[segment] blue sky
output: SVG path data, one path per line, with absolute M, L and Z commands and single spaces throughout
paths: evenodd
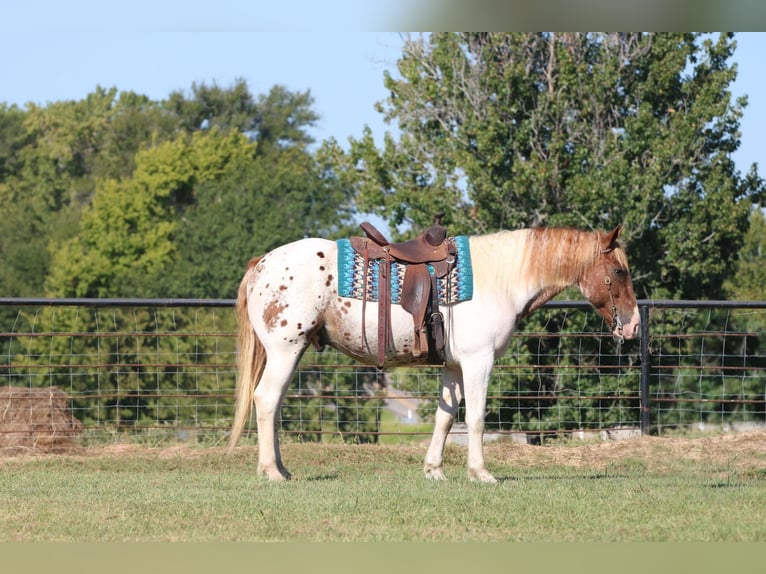
M 343 144 L 349 136 L 360 137 L 364 125 L 370 125 L 378 141 L 387 127 L 374 109 L 375 102 L 384 99 L 383 70 L 393 70 L 402 42 L 398 33 L 346 31 L 375 16 L 362 0 L 334 0 L 332 15 L 322 9 L 323 3 L 283 0 L 277 12 L 260 2 L 188 0 L 182 3 L 140 0 L 128 4 L 89 0 L 52 1 L 28 0 L 0 8 L 0 53 L 4 54 L 0 88 L 0 102 L 22 106 L 29 102 L 40 104 L 65 99 L 82 99 L 98 85 L 143 93 L 154 99 L 163 99 L 173 90 L 188 90 L 193 82 L 228 86 L 237 78 L 244 78 L 255 95 L 264 93 L 277 83 L 291 90 L 311 90 L 320 119 L 313 136 L 318 140 L 334 137 Z M 747 93 L 750 101 L 741 124 L 742 146 L 735 156 L 739 169 L 744 173 L 754 161 L 763 165 L 760 141 L 766 130 L 766 92 L 763 88 L 763 56 L 766 52 L 766 33 L 739 34 L 736 59 L 740 74 L 732 90 L 735 96 Z
M 766 94 L 763 70 L 763 59 L 766 52 L 766 33 L 760 32 L 750 32 L 737 34 L 737 48 L 734 58 L 738 66 L 738 77 L 731 90 L 734 96 L 748 95 L 748 105 L 745 109 L 740 128 L 742 133 L 740 149 L 734 154 L 734 158 L 737 163 L 738 169 L 744 173 L 748 171 L 751 164 L 759 163 L 759 170 L 763 176 L 766 165 L 764 158 L 763 134 L 766 133 Z

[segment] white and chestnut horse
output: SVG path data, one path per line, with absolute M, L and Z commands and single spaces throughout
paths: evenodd
M 442 467 L 445 442 L 460 403 L 464 398 L 468 440 L 467 469 L 471 479 L 494 483 L 495 479 L 486 468 L 483 450 L 484 417 L 488 383 L 494 361 L 504 354 L 517 321 L 536 309 L 570 285 L 576 285 L 610 326 L 616 338 L 631 339 L 639 335 L 639 315 L 626 256 L 618 241 L 621 230 L 620 225 L 610 232 L 584 231 L 567 228 L 541 228 L 506 231 L 468 238 L 473 269 L 473 297 L 466 301 L 439 307 L 444 315 L 446 357 L 442 386 L 431 442 L 425 457 L 424 475 L 431 479 L 446 479 Z M 281 459 L 276 426 L 281 403 L 300 358 L 310 343 L 329 345 L 366 364 L 376 364 L 377 334 L 376 302 L 367 302 L 367 317 L 363 320 L 362 301 L 339 296 L 336 241 L 310 237 L 282 246 L 250 261 L 239 288 L 237 304 L 239 356 L 236 407 L 229 448 L 235 447 L 254 403 L 256 410 L 259 450 L 258 472 L 275 481 L 291 478 Z M 385 366 L 410 365 L 421 360 L 412 357 L 414 333 L 412 316 L 398 305 L 392 305 L 391 318 L 393 345 L 386 353 Z

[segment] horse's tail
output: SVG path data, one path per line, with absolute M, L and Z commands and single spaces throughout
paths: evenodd
M 252 409 L 254 392 L 262 375 L 266 362 L 266 352 L 249 319 L 247 300 L 248 285 L 252 277 L 256 265 L 262 257 L 255 257 L 248 263 L 247 270 L 240 284 L 236 306 L 236 314 L 238 325 L 238 355 L 237 359 L 238 373 L 236 384 L 235 403 L 235 413 L 229 443 L 229 450 L 233 449 L 236 445 Z

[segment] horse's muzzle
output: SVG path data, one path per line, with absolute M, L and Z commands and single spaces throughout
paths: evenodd
M 613 334 L 615 338 L 629 340 L 637 338 L 640 336 L 640 317 L 637 306 L 633 312 L 631 318 L 626 322 L 618 322 L 618 324 L 613 330 Z

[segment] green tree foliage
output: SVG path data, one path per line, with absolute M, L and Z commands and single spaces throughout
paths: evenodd
M 82 100 L 55 102 L 43 107 L 31 104 L 24 110 L 3 105 L 0 112 L 0 201 L 5 217 L 0 220 L 0 253 L 5 263 L 0 274 L 0 288 L 6 295 L 15 296 L 41 295 L 51 261 L 50 245 L 56 245 L 77 235 L 81 210 L 91 202 L 98 180 L 105 178 L 116 178 L 129 175 L 134 167 L 134 157 L 140 147 L 152 139 L 161 140 L 173 132 L 173 124 L 158 104 L 150 101 L 146 97 L 127 92 L 118 95 L 116 89 L 98 89 Z
M 160 284 L 162 292 L 169 296 L 234 298 L 246 262 L 251 257 L 265 252 L 285 243 L 308 236 L 335 237 L 347 233 L 352 216 L 352 199 L 348 191 L 334 176 L 332 170 L 307 148 L 313 141 L 305 129 L 318 119 L 310 107 L 312 101 L 307 93 L 294 94 L 278 86 L 254 102 L 238 96 L 236 109 L 247 107 L 241 100 L 247 100 L 251 116 L 247 121 L 235 114 L 237 128 L 244 130 L 255 144 L 253 156 L 231 163 L 225 175 L 214 181 L 202 182 L 194 188 L 194 202 L 184 212 L 184 217 L 180 220 L 177 241 L 179 256 L 173 273 L 167 274 Z M 194 122 L 208 122 L 214 127 L 220 124 L 218 113 L 196 114 Z M 214 99 L 207 91 L 202 90 L 205 101 Z M 239 95 L 239 84 L 234 90 Z
M 310 153 L 300 148 L 287 148 L 280 151 L 233 164 L 224 177 L 195 187 L 196 202 L 186 210 L 179 226 L 176 244 L 180 252 L 175 267 L 159 284 L 166 296 L 191 297 L 234 298 L 247 260 L 285 243 L 309 236 L 331 237 L 341 234 L 347 227 L 344 223 L 350 217 L 349 198 L 333 179 L 323 178 L 320 167 Z
M 253 155 L 255 146 L 242 135 L 234 132 L 226 136 L 215 129 L 208 132 L 196 132 L 143 150 L 136 155 L 136 168 L 131 177 L 119 180 L 107 179 L 99 182 L 91 205 L 84 210 L 79 234 L 59 247 L 54 256 L 54 263 L 46 285 L 50 296 L 89 297 L 139 296 L 154 295 L 151 280 L 160 277 L 176 258 L 175 234 L 178 227 L 177 218 L 194 200 L 194 187 L 219 178 L 236 162 Z
M 766 300 L 766 217 L 762 209 L 754 208 L 751 212 L 748 230 L 744 237 L 744 241 L 740 253 L 735 274 L 726 283 L 726 287 L 732 298 L 742 300 Z
M 238 80 L 231 88 L 225 89 L 214 85 L 192 84 L 192 98 L 187 97 L 181 92 L 173 92 L 165 103 L 165 107 L 178 118 L 179 126 L 186 131 L 192 131 L 217 127 L 223 131 L 238 131 L 259 142 L 261 153 L 267 153 L 269 149 L 279 146 L 296 146 L 301 147 L 314 142 L 306 130 L 318 120 L 318 116 L 312 109 L 313 99 L 309 92 L 292 92 L 279 85 L 272 87 L 268 94 L 254 98 L 244 80 Z
M 379 107 L 388 121 L 396 121 L 402 133 L 398 141 L 388 134 L 382 149 L 378 149 L 369 130 L 344 153 L 329 143 L 324 152 L 335 158 L 339 171 L 359 189 L 359 209 L 375 212 L 397 225 L 427 226 L 434 211 L 445 211 L 453 233 L 476 233 L 538 225 L 571 225 L 587 228 L 607 228 L 624 223 L 639 295 L 659 297 L 720 297 L 722 280 L 732 271 L 748 216 L 748 198 L 758 192 L 751 177 L 743 178 L 735 169 L 731 154 L 739 144 L 738 126 L 746 100 L 731 101 L 729 87 L 737 71 L 729 61 L 736 45 L 729 34 L 715 39 L 693 34 L 601 34 L 439 33 L 407 41 L 398 64 L 398 78 L 387 74 L 385 82 L 392 95 Z
M 334 142 L 326 142 L 321 152 L 332 159 L 342 181 L 357 188 L 359 210 L 377 213 L 406 234 L 429 225 L 433 213 L 444 210 L 451 233 L 474 233 L 541 225 L 570 225 L 587 229 L 610 228 L 619 223 L 626 225 L 623 239 L 630 257 L 637 296 L 647 298 L 723 298 L 725 280 L 734 274 L 747 226 L 751 201 L 760 199 L 764 189 L 755 167 L 744 177 L 736 170 L 731 155 L 739 145 L 739 124 L 747 99 L 733 99 L 729 90 L 737 71 L 731 60 L 736 44 L 732 35 L 613 33 L 436 33 L 407 40 L 395 74 L 384 77 L 391 97 L 378 105 L 386 120 L 398 123 L 399 138 L 387 134 L 379 150 L 369 128 L 344 151 Z M 545 367 L 562 355 L 575 367 L 598 370 L 589 380 L 594 393 L 615 371 L 595 364 L 595 342 L 570 354 L 567 340 L 541 337 L 528 340 L 524 353 L 535 372 L 523 385 L 552 398 L 530 407 L 514 419 L 554 421 L 562 408 L 560 384 Z M 565 325 L 565 313 L 543 310 L 524 321 L 533 332 L 544 334 L 549 325 Z M 593 314 L 587 329 L 600 331 L 600 320 Z M 600 405 L 601 412 L 618 413 L 620 405 Z M 637 343 L 624 345 L 622 353 L 636 355 Z M 503 419 L 490 406 L 488 420 Z M 502 394 L 495 375 L 492 392 Z M 607 422 L 620 420 L 609 413 Z
M 736 300 L 766 301 L 766 217 L 762 208 L 754 207 L 751 213 L 750 224 L 741 249 L 736 272 L 725 284 L 730 297 Z M 733 313 L 732 323 L 749 336 L 739 343 L 753 356 L 766 357 L 766 308 L 757 310 L 742 310 Z M 766 387 L 766 359 L 757 364 L 761 371 L 751 371 L 747 386 L 747 395 L 759 396 Z
M 451 233 L 474 233 L 541 224 L 605 229 L 622 222 L 638 297 L 681 298 L 761 297 L 763 221 L 749 207 L 764 202 L 764 186 L 755 166 L 744 176 L 736 171 L 730 155 L 739 147 L 739 123 L 746 99 L 732 100 L 734 37 L 691 34 L 559 34 L 437 33 L 406 42 L 396 73 L 384 77 L 390 96 L 378 109 L 402 130 L 398 139 L 388 134 L 379 150 L 369 128 L 345 150 L 331 140 L 313 152 L 309 129 L 318 119 L 310 92 L 292 92 L 279 85 L 256 97 L 241 79 L 229 87 L 201 84 L 157 102 L 137 93 L 99 88 L 81 100 L 18 107 L 0 104 L 0 252 L 0 290 L 5 295 L 116 297 L 233 297 L 247 260 L 275 246 L 307 235 L 336 236 L 347 234 L 355 210 L 375 213 L 389 220 L 396 235 L 408 235 L 430 224 L 433 212 L 445 211 Z M 614 362 L 635 360 L 637 344 L 630 343 L 612 357 L 591 342 L 570 353 L 571 340 L 553 335 L 562 329 L 600 331 L 600 320 L 592 313 L 572 326 L 572 316 L 559 311 L 541 311 L 526 320 L 524 328 L 534 336 L 518 344 L 509 371 L 515 373 L 515 388 L 497 391 L 507 396 L 489 403 L 488 421 L 499 426 L 554 425 L 562 418 L 581 426 L 622 421 L 623 403 L 593 404 L 559 401 L 567 389 L 548 366 L 560 360 L 581 375 L 581 389 L 598 397 L 600 388 L 619 388 Z M 171 353 L 166 340 L 143 335 L 156 329 L 209 328 L 186 310 L 170 314 L 116 310 L 110 322 L 130 326 L 134 339 L 109 336 L 51 344 L 33 337 L 23 343 L 19 360 L 37 364 L 35 383 L 69 380 L 78 390 L 107 389 L 116 397 L 139 394 L 146 368 L 74 380 L 64 367 L 40 368 L 93 357 L 122 356 L 127 348 Z M 299 392 L 334 394 L 317 408 L 314 430 L 325 428 L 321 412 L 345 413 L 345 398 L 369 386 L 341 372 L 331 386 L 304 374 Z M 103 332 L 103 319 L 72 309 L 19 317 L 37 328 Z M 750 334 L 764 331 L 744 317 L 713 314 L 697 323 L 668 314 L 651 319 L 658 332 L 705 327 L 729 320 Z M 170 420 L 160 406 L 138 401 L 132 410 L 113 403 L 120 420 Z M 186 380 L 181 372 L 156 373 L 155 388 L 214 388 L 215 380 Z M 179 342 L 178 350 L 213 356 L 191 339 Z M 533 391 L 551 397 L 532 405 L 517 398 Z M 732 340 L 720 342 L 720 354 L 736 355 Z M 682 358 L 692 353 L 680 339 L 674 350 Z M 714 396 L 720 386 L 721 377 L 709 381 Z M 758 382 L 740 392 L 750 397 Z
M 280 244 L 309 235 L 331 236 L 345 232 L 351 217 L 351 198 L 325 163 L 308 149 L 313 142 L 307 130 L 317 120 L 310 93 L 292 93 L 279 85 L 256 99 L 242 80 L 230 88 L 194 84 L 189 98 L 179 91 L 160 103 L 133 93 L 99 88 L 83 100 L 38 106 L 0 108 L 0 199 L 7 214 L 1 248 L 7 263 L 0 280 L 8 295 L 46 295 L 52 297 L 234 297 L 247 260 Z M 232 337 L 197 338 L 194 332 L 233 332 L 234 314 L 208 316 L 198 310 L 117 309 L 88 311 L 64 306 L 7 318 L 26 330 L 41 333 L 90 333 L 94 336 L 30 337 L 8 348 L 6 356 L 29 366 L 29 381 L 36 385 L 59 384 L 74 394 L 78 414 L 84 421 L 112 421 L 122 426 L 149 423 L 195 424 L 185 395 L 221 391 L 216 368 L 203 375 L 185 371 L 179 364 L 212 364 L 224 353 L 235 354 Z M 355 418 L 346 422 L 348 397 L 359 383 L 352 374 L 340 373 L 334 395 L 324 403 L 338 416 L 338 430 L 354 423 L 365 438 L 377 420 Z M 87 364 L 114 365 L 104 370 L 82 370 Z M 160 337 L 156 333 L 189 332 L 176 338 Z M 79 398 L 95 392 L 102 398 L 97 401 Z M 216 404 L 214 416 L 225 415 Z M 362 394 L 360 404 L 372 398 Z M 193 416 L 206 415 L 203 407 Z
M 193 427 L 202 423 L 227 424 L 233 413 L 233 401 L 204 400 L 199 397 L 211 393 L 215 396 L 231 392 L 234 382 L 220 378 L 221 363 L 234 363 L 234 349 L 230 335 L 234 328 L 233 316 L 219 309 L 196 309 L 192 311 L 177 308 L 67 307 L 42 308 L 39 312 L 23 312 L 16 320 L 16 331 L 36 334 L 32 337 L 23 337 L 13 344 L 15 370 L 25 385 L 45 387 L 50 385 L 57 386 L 71 395 L 73 414 L 85 423 L 125 429 L 163 425 Z

